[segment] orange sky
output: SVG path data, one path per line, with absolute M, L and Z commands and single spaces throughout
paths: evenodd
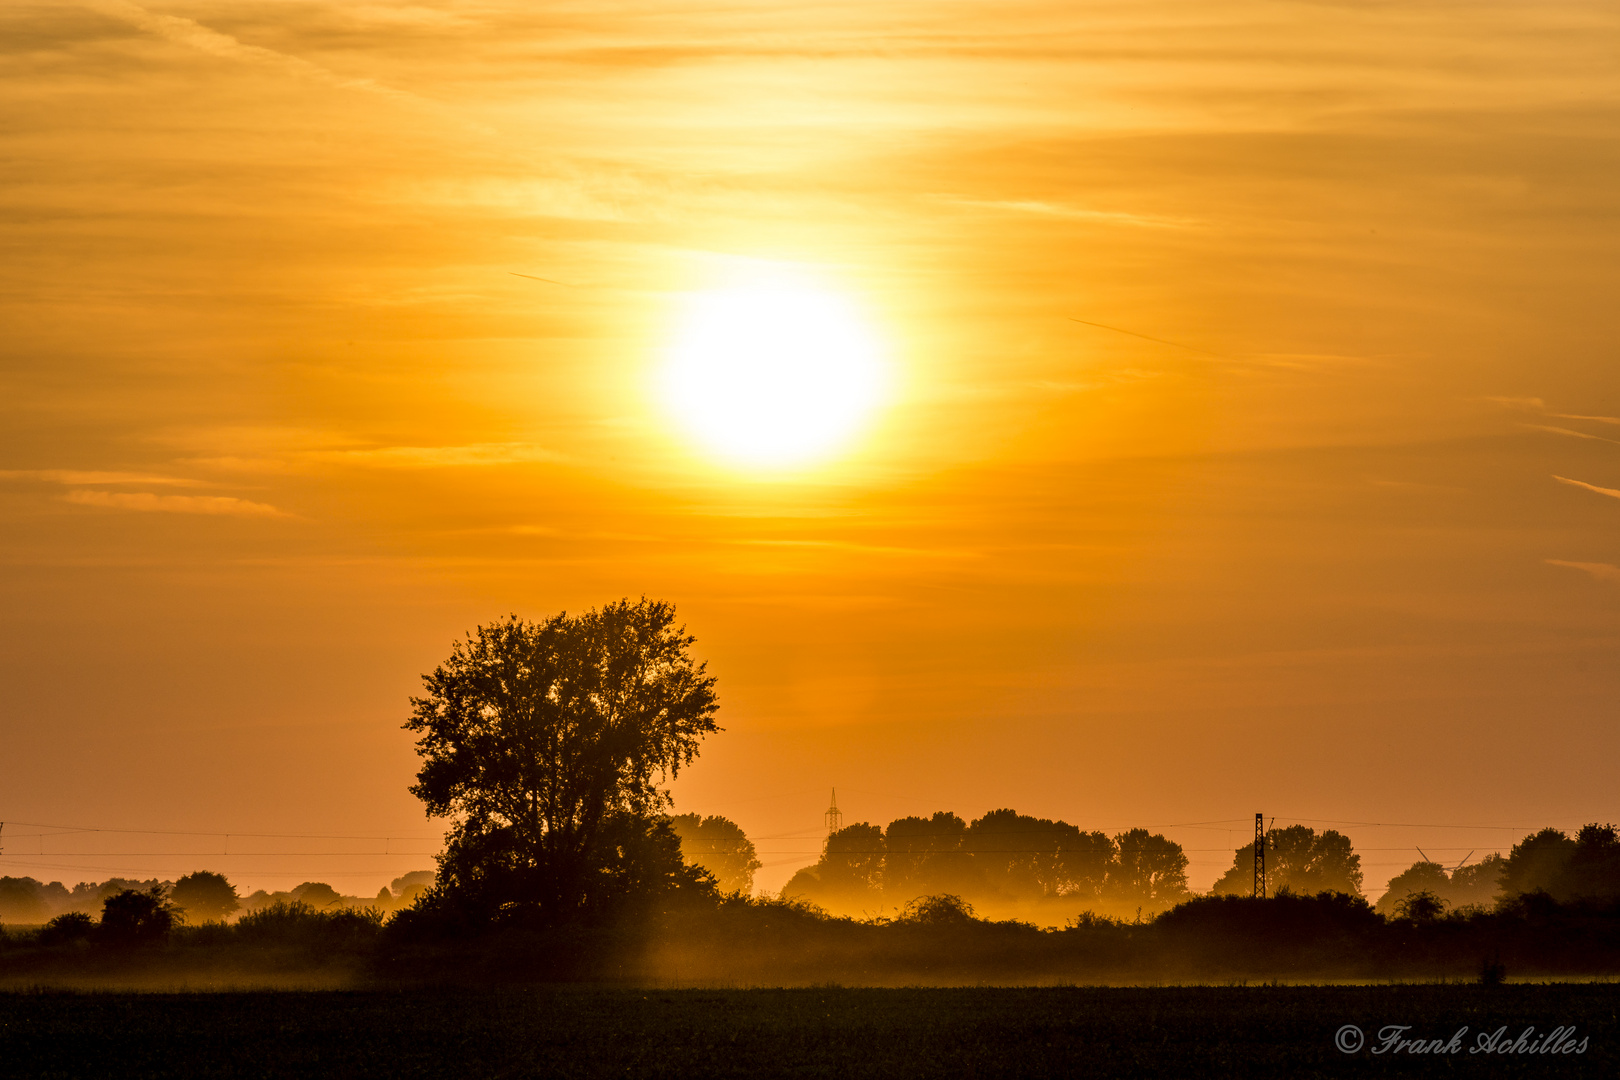
M 1620 692 L 1620 304 L 1620 17 L 1601 3 L 774 3 L 92 3 L 9 3 L 0 14 L 0 560 L 2 872 L 63 879 L 218 868 L 250 888 L 317 879 L 360 893 L 427 861 L 432 841 L 241 840 L 250 832 L 430 837 L 414 799 L 406 698 L 462 631 L 512 611 L 531 618 L 641 593 L 675 600 L 720 681 L 725 729 L 676 788 L 679 808 L 730 815 L 760 840 L 768 888 L 811 859 L 829 786 L 852 822 L 948 808 L 970 817 L 1001 805 L 1102 829 L 1157 825 L 1190 848 L 1193 885 L 1208 887 L 1260 809 L 1283 821 L 1491 825 L 1491 830 L 1353 828 L 1373 894 L 1423 846 L 1438 858 L 1497 847 L 1536 826 L 1613 819 Z M 868 314 L 893 359 L 893 400 L 842 453 L 806 470 L 736 470 L 707 459 L 659 407 L 653 375 L 683 298 L 753 260 L 810 271 Z M 216 837 L 55 836 L 21 822 L 239 835 L 230 856 Z

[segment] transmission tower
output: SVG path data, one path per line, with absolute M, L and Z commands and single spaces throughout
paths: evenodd
M 842 826 L 842 815 L 836 804 L 836 790 L 833 788 L 831 803 L 824 816 L 827 832 L 829 837 L 840 830 Z
M 1255 824 L 1253 886 L 1253 895 L 1257 898 L 1265 898 L 1267 889 L 1266 882 L 1266 839 L 1263 813 L 1255 813 Z

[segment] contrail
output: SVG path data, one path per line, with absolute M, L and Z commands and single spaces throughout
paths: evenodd
M 1068 317 L 1068 321 L 1099 328 L 1153 342 L 1179 348 L 1209 356 L 1224 359 L 1236 359 L 1225 355 L 1193 346 L 1154 337 L 1114 326 Z
M 1561 483 L 1585 489 L 1598 494 L 1614 498 L 1620 499 L 1620 489 L 1615 489 L 1602 487 L 1581 481 L 1563 477 L 1555 474 L 1553 478 Z
M 509 272 L 512 276 L 516 276 L 566 287 L 578 287 L 571 284 L 532 275 L 523 274 L 515 272 Z

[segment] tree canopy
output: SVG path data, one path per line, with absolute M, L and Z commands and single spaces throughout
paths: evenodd
M 970 894 L 978 889 L 977 869 L 970 856 L 963 851 L 968 829 L 968 824 L 952 812 L 938 811 L 929 818 L 910 816 L 891 821 L 885 831 L 884 889 L 891 898 Z
M 1166 908 L 1189 897 L 1186 872 L 1189 861 L 1180 845 L 1142 828 L 1135 828 L 1114 838 L 1116 853 L 1110 872 L 1110 880 L 1105 886 L 1115 899 L 1149 910 Z
M 1433 895 L 1444 903 L 1451 884 L 1450 876 L 1442 865 L 1431 860 L 1420 860 L 1390 880 L 1385 893 L 1374 906 L 1378 913 L 1387 917 L 1396 916 L 1407 898 L 1421 894 Z
M 415 711 L 404 727 L 415 733 L 422 764 L 413 791 L 432 815 L 452 818 L 436 892 L 484 915 L 516 908 L 559 920 L 609 905 L 620 896 L 693 884 L 697 871 L 683 873 L 678 840 L 661 813 L 669 801 L 660 784 L 695 758 L 701 738 L 717 730 L 715 680 L 688 652 L 694 640 L 676 625 L 673 605 L 644 598 L 636 603 L 624 600 L 574 616 L 563 613 L 538 623 L 512 618 L 476 629 L 453 647 L 451 657 L 424 678 L 425 695 L 411 699 Z
M 1505 860 L 1494 853 L 1486 856 L 1479 862 L 1458 867 L 1448 872 L 1442 865 L 1431 860 L 1421 860 L 1389 881 L 1385 894 L 1376 903 L 1376 910 L 1387 917 L 1394 917 L 1407 897 L 1425 892 L 1431 894 L 1452 910 L 1469 906 L 1488 907 L 1497 897 L 1499 881 Z
M 198 922 L 222 920 L 241 908 L 237 891 L 222 874 L 208 871 L 197 871 L 181 877 L 169 892 L 169 900 L 189 922 Z
M 1560 902 L 1587 899 L 1605 900 L 1620 897 L 1620 834 L 1613 825 L 1592 823 L 1582 827 L 1573 839 L 1561 831 L 1549 828 L 1530 835 L 1513 847 L 1501 868 L 1500 883 L 1504 899 L 1542 891 Z
M 713 876 L 720 891 L 727 894 L 752 895 L 754 874 L 762 866 L 753 844 L 738 825 L 725 817 L 715 816 L 702 817 L 694 813 L 672 816 L 671 824 L 680 842 L 682 856 L 688 863 L 705 869 Z
M 296 901 L 318 910 L 322 910 L 338 906 L 342 901 L 342 896 L 329 884 L 318 882 L 304 882 L 290 891 Z
M 105 939 L 112 943 L 133 945 L 153 942 L 161 939 L 169 933 L 176 921 L 175 909 L 168 903 L 164 891 L 160 886 L 143 891 L 124 889 L 105 899 L 100 922 L 100 930 Z
M 1313 895 L 1325 892 L 1338 892 L 1353 896 L 1360 895 L 1363 878 L 1359 855 L 1355 854 L 1349 838 L 1335 830 L 1329 829 L 1319 833 L 1304 824 L 1266 831 L 1267 890 L 1274 893 L 1285 889 L 1299 895 Z M 1212 888 L 1217 895 L 1249 895 L 1253 888 L 1254 844 L 1250 843 L 1235 851 L 1233 865 Z
M 1064 822 L 1025 815 L 999 808 L 970 823 L 949 812 L 895 819 L 884 829 L 868 823 L 847 826 L 827 838 L 820 861 L 794 875 L 782 891 L 853 913 L 887 907 L 901 909 L 920 897 L 954 896 L 960 901 L 1006 912 L 1059 902 L 1071 910 L 1103 908 L 1125 914 L 1162 910 L 1187 897 L 1187 858 L 1178 844 L 1139 828 L 1111 837 Z

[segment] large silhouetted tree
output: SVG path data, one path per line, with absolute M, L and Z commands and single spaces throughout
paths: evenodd
M 882 829 L 868 823 L 859 823 L 842 828 L 827 839 L 822 864 L 822 883 L 832 891 L 852 898 L 878 894 L 882 888 L 886 849 Z
M 304 882 L 290 891 L 294 900 L 307 906 L 319 910 L 330 909 L 340 904 L 343 898 L 330 884 L 315 882 Z
M 552 922 L 612 906 L 619 899 L 695 884 L 699 874 L 681 864 L 678 839 L 661 813 L 669 801 L 660 784 L 694 759 L 701 738 L 717 730 L 715 681 L 688 652 L 694 640 L 676 625 L 672 604 L 644 599 L 614 603 L 576 616 L 561 614 L 536 624 L 515 618 L 476 628 L 425 681 L 426 696 L 412 699 L 414 714 L 404 727 L 418 734 L 417 750 L 423 761 L 413 791 L 431 814 L 455 819 L 440 864 L 438 896 L 474 916 L 527 911 Z
M 222 874 L 206 871 L 197 871 L 180 877 L 170 892 L 168 900 L 191 922 L 222 920 L 238 910 L 241 906 L 237 891 Z
M 1453 907 L 1489 907 L 1497 898 L 1500 885 L 1501 868 L 1505 861 L 1501 855 L 1490 853 L 1476 863 L 1461 866 L 1451 872 L 1449 889 L 1444 895 Z
M 971 855 L 963 850 L 968 826 L 959 816 L 947 811 L 938 811 L 928 818 L 911 816 L 891 821 L 884 832 L 885 860 L 883 876 L 883 890 L 891 903 L 903 904 L 916 897 L 943 894 L 966 895 L 977 891 L 978 879 Z
M 17 878 L 0 876 L 0 922 L 43 923 L 50 917 L 49 908 L 41 893 L 40 883 L 31 878 Z
M 1084 832 L 1070 823 L 1026 816 L 1007 808 L 990 812 L 970 825 L 965 843 L 970 850 L 985 887 L 993 893 L 1012 900 L 1074 896 L 1090 899 L 1099 895 L 1116 852 L 1114 842 L 1101 832 Z
M 1488 907 L 1496 897 L 1501 870 L 1505 860 L 1494 852 L 1475 864 L 1461 866 L 1449 872 L 1433 860 L 1420 860 L 1391 880 L 1386 891 L 1374 907 L 1385 917 L 1395 917 L 1400 910 L 1400 905 L 1407 896 L 1425 892 L 1432 894 L 1450 908 Z
M 1567 894 L 1577 898 L 1611 899 L 1620 894 L 1620 833 L 1613 824 L 1592 824 L 1584 825 L 1577 833 L 1575 847 L 1565 874 Z
M 1574 851 L 1574 842 L 1560 830 L 1547 828 L 1528 836 L 1513 848 L 1501 869 L 1500 885 L 1504 896 L 1511 897 L 1524 893 L 1545 892 L 1560 900 L 1569 898 L 1565 888 L 1566 871 Z
M 738 825 L 725 817 L 717 816 L 701 817 L 693 813 L 670 817 L 670 822 L 680 841 L 682 857 L 689 863 L 703 868 L 713 876 L 721 893 L 752 894 L 754 874 L 762 866 L 754 845 Z
M 1385 893 L 1375 905 L 1376 910 L 1387 918 L 1397 917 L 1401 910 L 1401 905 L 1410 897 L 1420 895 L 1430 895 L 1449 903 L 1447 895 L 1451 884 L 1450 876 L 1441 864 L 1430 860 L 1421 860 L 1390 880 Z
M 1186 871 L 1189 861 L 1180 845 L 1159 834 L 1152 834 L 1141 827 L 1117 835 L 1114 839 L 1116 857 L 1109 869 L 1105 892 L 1115 900 L 1150 911 L 1168 908 L 1189 896 Z
M 1501 865 L 1500 881 L 1503 898 L 1511 898 L 1526 893 L 1544 892 L 1560 902 L 1588 899 L 1612 899 L 1620 895 L 1620 835 L 1614 826 L 1594 823 L 1582 827 L 1573 840 L 1557 829 L 1547 828 L 1529 836 L 1512 848 L 1508 857 Z
M 840 829 L 826 839 L 821 857 L 816 864 L 798 871 L 782 889 L 783 896 L 796 896 L 846 909 L 873 910 L 882 904 L 886 848 L 883 830 L 869 823 L 858 823 Z

